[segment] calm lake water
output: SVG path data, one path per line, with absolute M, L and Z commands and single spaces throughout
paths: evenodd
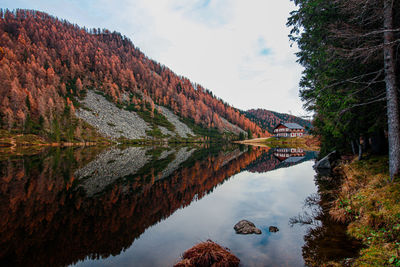
M 288 223 L 300 214 L 313 214 L 315 207 L 304 204 L 307 197 L 318 195 L 312 167 L 316 153 L 292 149 L 272 149 L 238 146 L 224 147 L 165 147 L 151 148 L 131 147 L 58 149 L 49 150 L 37 155 L 13 157 L 0 160 L 0 266 L 171 266 L 178 261 L 182 253 L 197 243 L 210 239 L 231 250 L 241 261 L 241 266 L 305 266 L 303 257 L 311 254 L 307 250 L 315 239 L 312 231 L 321 228 L 324 223 L 314 221 L 312 226 Z M 250 220 L 263 231 L 261 235 L 237 235 L 232 227 L 242 219 Z M 281 230 L 276 233 L 269 233 L 268 226 L 276 226 Z

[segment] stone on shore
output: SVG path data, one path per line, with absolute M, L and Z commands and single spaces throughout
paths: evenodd
M 332 161 L 334 156 L 336 155 L 336 151 L 333 151 L 326 156 L 320 160 L 314 165 L 314 169 L 318 170 L 331 169 L 331 161 Z

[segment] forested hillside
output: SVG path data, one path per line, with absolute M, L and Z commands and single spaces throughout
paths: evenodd
M 280 123 L 287 123 L 285 122 L 297 123 L 309 130 L 312 126 L 310 122 L 304 119 L 291 115 L 283 113 L 280 113 L 263 109 L 251 109 L 244 113 L 249 119 L 256 123 L 265 130 L 271 133 L 276 125 Z
M 88 90 L 92 89 L 101 92 L 108 100 L 113 102 L 118 106 L 134 112 L 139 112 L 145 117 L 154 117 L 158 110 L 155 105 L 167 107 L 187 123 L 211 129 L 217 129 L 221 132 L 230 130 L 230 122 L 244 130 L 249 130 L 258 136 L 266 134 L 258 125 L 247 118 L 236 109 L 215 96 L 208 90 L 184 77 L 178 75 L 168 68 L 148 58 L 126 37 L 116 32 L 111 32 L 105 29 L 87 29 L 56 18 L 42 12 L 26 10 L 17 10 L 13 12 L 6 10 L 0 12 L 0 105 L 1 127 L 7 129 L 22 130 L 28 133 L 46 134 L 53 138 L 60 130 L 69 131 L 68 136 L 80 136 L 83 127 L 82 122 L 75 117 L 75 110 L 80 107 L 79 99 L 84 99 Z

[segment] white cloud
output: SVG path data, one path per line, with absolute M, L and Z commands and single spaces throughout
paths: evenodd
M 34 4 L 26 0 L 5 0 L 11 2 L 6 7 L 17 7 L 37 8 L 48 12 L 61 18 L 65 18 L 82 26 L 106 28 L 118 31 L 132 39 L 135 45 L 151 58 L 169 67 L 176 73 L 187 77 L 196 83 L 201 84 L 229 103 L 241 109 L 264 108 L 282 112 L 291 111 L 295 114 L 304 113 L 298 94 L 298 84 L 301 74 L 301 67 L 296 63 L 295 48 L 291 48 L 288 38 L 289 30 L 285 25 L 290 11 L 295 8 L 290 0 L 192 0 L 101 0 L 96 2 L 90 1 L 59 1 L 41 0 Z

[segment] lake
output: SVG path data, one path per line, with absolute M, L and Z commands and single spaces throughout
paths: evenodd
M 317 153 L 293 149 L 272 149 L 232 145 L 224 147 L 208 146 L 184 147 L 134 147 L 50 149 L 35 155 L 25 155 L 3 158 L 0 163 L 0 266 L 171 266 L 178 261 L 182 253 L 197 243 L 210 239 L 231 250 L 241 261 L 241 266 L 305 266 L 305 258 L 312 253 L 307 250 L 315 239 L 312 232 L 322 227 L 326 230 L 323 220 L 315 220 L 310 224 L 300 223 L 296 219 L 319 211 L 318 206 L 308 205 L 306 200 L 319 195 L 312 166 Z M 232 227 L 242 219 L 250 220 L 263 231 L 261 235 L 237 235 Z M 344 236 L 336 245 L 336 254 L 326 257 L 344 257 L 346 253 L 339 250 L 346 241 Z M 274 234 L 268 231 L 269 226 L 277 226 L 280 230 Z

